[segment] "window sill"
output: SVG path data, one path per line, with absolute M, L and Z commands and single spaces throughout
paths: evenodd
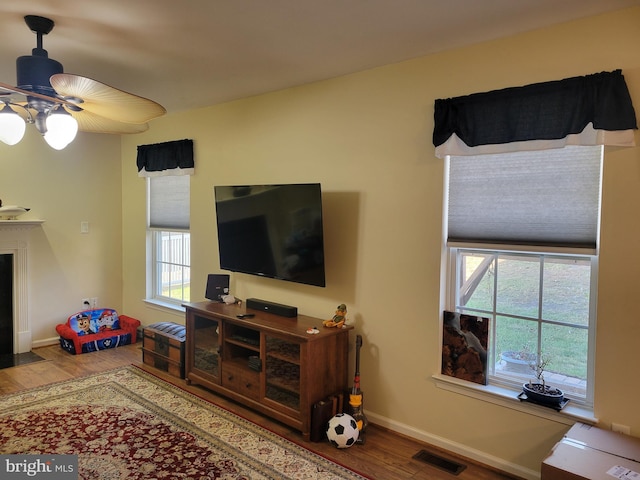
M 567 425 L 572 425 L 576 422 L 594 424 L 598 422 L 591 409 L 577 405 L 567 404 L 563 410 L 558 412 L 550 408 L 520 401 L 516 397 L 517 393 L 512 390 L 491 385 L 481 385 L 435 373 L 432 377 L 438 388 L 467 396 L 515 410 L 524 413 Z
M 144 301 L 149 307 L 169 313 L 178 315 L 183 316 L 186 310 L 182 305 L 175 304 L 168 302 L 164 302 L 160 300 L 156 299 L 148 298 L 150 299 L 144 299 Z

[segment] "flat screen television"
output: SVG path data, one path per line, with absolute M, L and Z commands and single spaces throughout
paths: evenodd
M 324 244 L 321 185 L 317 183 L 301 184 L 214 186 L 220 265 L 221 269 L 322 287 L 325 286 Z

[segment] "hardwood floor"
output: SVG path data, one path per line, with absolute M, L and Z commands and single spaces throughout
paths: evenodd
M 134 364 L 164 379 L 234 412 L 307 448 L 375 479 L 386 480 L 451 480 L 455 478 L 462 480 L 496 480 L 513 479 L 514 477 L 486 468 L 467 459 L 457 457 L 420 442 L 371 424 L 367 429 L 366 443 L 343 450 L 336 449 L 326 442 L 304 442 L 301 435 L 287 426 L 271 420 L 238 404 L 199 387 L 186 385 L 185 381 L 143 364 L 140 343 L 99 352 L 73 356 L 56 346 L 43 347 L 34 350 L 44 361 L 0 369 L 0 395 L 11 393 L 51 383 L 88 375 L 127 365 Z M 423 449 L 445 459 L 466 465 L 466 469 L 457 476 L 411 457 Z

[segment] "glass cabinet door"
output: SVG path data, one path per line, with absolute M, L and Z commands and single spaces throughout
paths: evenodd
M 220 335 L 220 322 L 195 315 L 193 319 L 194 341 L 194 352 L 193 369 L 219 380 L 220 374 L 220 345 L 219 341 Z
M 300 344 L 288 341 L 269 335 L 265 335 L 266 347 L 265 370 L 265 382 L 266 386 L 265 393 L 266 398 L 292 409 L 298 411 L 300 410 Z

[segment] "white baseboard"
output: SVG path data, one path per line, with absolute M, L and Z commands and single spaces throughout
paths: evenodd
M 48 346 L 55 345 L 59 343 L 59 337 L 52 337 L 50 338 L 32 342 L 32 348 L 35 348 Z
M 449 440 L 443 437 L 437 436 L 405 424 L 400 423 L 374 413 L 367 411 L 367 416 L 370 422 L 398 433 L 426 443 L 445 450 L 470 459 L 487 466 L 492 467 L 509 474 L 528 480 L 540 480 L 540 472 L 507 461 L 503 459 Z

